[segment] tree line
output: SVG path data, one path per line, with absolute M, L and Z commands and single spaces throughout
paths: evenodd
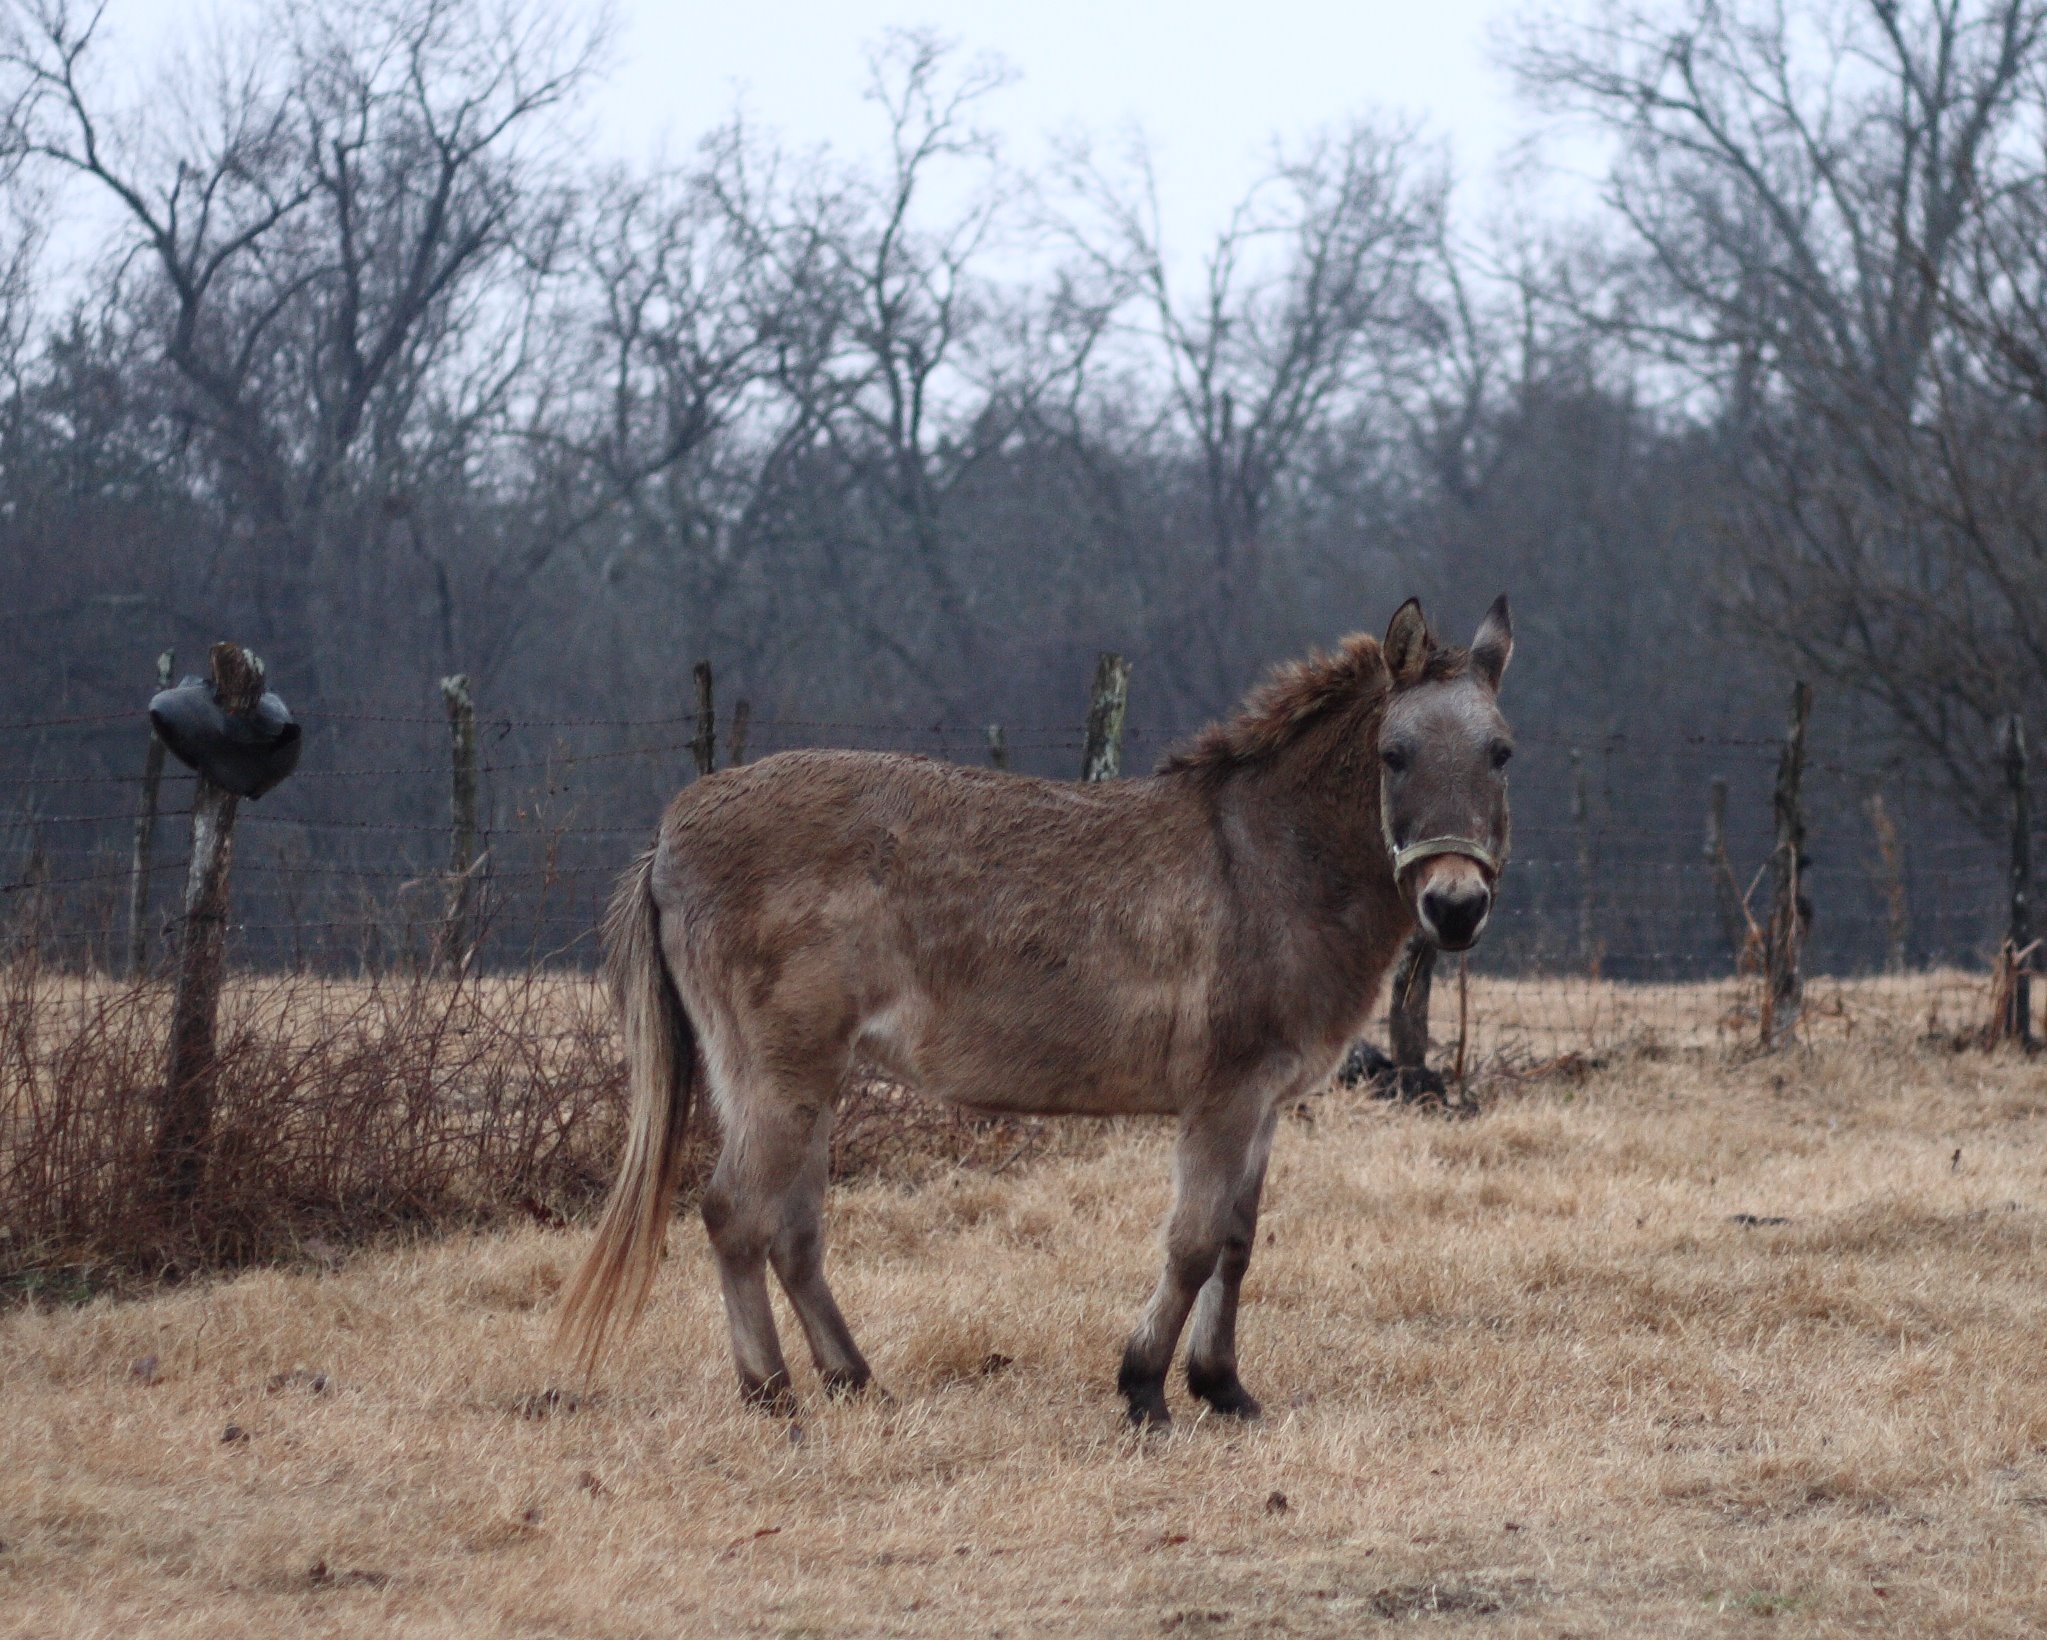
M 500 709 L 558 718 L 686 709 L 699 656 L 762 716 L 912 723 L 1067 722 L 1096 648 L 1133 659 L 1133 722 L 1187 728 L 1226 708 L 1265 663 L 1377 619 L 1415 591 L 1454 637 L 1504 587 L 1521 634 L 1511 694 L 1522 724 L 1656 749 L 1698 732 L 1775 726 L 1783 679 L 1808 675 L 1867 780 L 1916 784 L 1986 832 L 2003 814 L 1993 735 L 2006 712 L 2047 707 L 2041 439 L 2047 396 L 2047 9 L 2033 0 L 1664 0 L 1529 17 L 1506 55 L 1527 97 L 1602 156 L 1597 196 L 1548 216 L 1480 216 L 1425 129 L 1376 113 L 1292 139 L 1206 244 L 1170 240 L 1143 152 L 1069 142 L 1036 174 L 1019 172 L 988 123 L 1006 71 L 923 33 L 892 34 L 870 55 L 871 141 L 806 153 L 734 116 L 675 163 L 593 163 L 574 139 L 602 72 L 604 37 L 555 0 L 385 0 L 314 8 L 276 3 L 124 81 L 97 8 L 13 0 L 0 39 L 0 591 L 16 637 L 0 654 L 8 699 L 31 714 L 135 704 L 159 648 L 232 633 L 263 653 L 330 753 L 373 729 L 319 721 L 322 703 L 418 698 L 456 671 Z M 1619 795 L 1649 818 L 1688 797 L 1663 784 Z

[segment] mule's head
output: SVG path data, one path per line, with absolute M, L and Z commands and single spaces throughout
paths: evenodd
M 1513 648 L 1508 603 L 1503 594 L 1488 610 L 1467 652 L 1436 645 L 1417 601 L 1410 600 L 1395 614 L 1382 647 L 1394 686 L 1379 723 L 1378 748 L 1382 829 L 1398 887 L 1425 931 L 1445 950 L 1462 951 L 1474 945 L 1488 920 L 1510 840 L 1506 768 L 1513 742 L 1496 697 Z

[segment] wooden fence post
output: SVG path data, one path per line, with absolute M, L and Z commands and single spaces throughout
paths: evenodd
M 1903 852 L 1900 836 L 1880 790 L 1871 790 L 1863 805 L 1876 840 L 1880 891 L 1885 903 L 1887 922 L 1887 952 L 1886 971 L 1893 974 L 1905 973 L 1908 962 L 1909 908 L 1905 882 Z
M 19 903 L 26 908 L 18 920 L 21 939 L 35 949 L 44 933 L 47 909 L 46 892 L 51 873 L 43 828 L 38 823 L 30 833 L 29 846 L 19 886 L 26 891 Z
M 1741 904 L 1741 894 L 1734 877 L 1726 844 L 1726 818 L 1728 783 L 1724 777 L 1714 776 L 1710 785 L 1709 808 L 1703 858 L 1713 881 L 1717 915 L 1723 937 L 1738 968 L 1747 946 L 1747 923 Z
M 1008 750 L 1003 726 L 999 724 L 989 724 L 986 729 L 986 735 L 990 765 L 999 770 L 1006 770 L 1010 767 Z
M 158 1199 L 179 1207 L 190 1203 L 199 1191 L 208 1156 L 218 1064 L 215 1049 L 215 1025 L 223 972 L 232 838 L 238 799 L 201 773 L 197 777 L 192 813 L 192 840 L 167 1067 L 151 1164 L 150 1184 Z M 211 646 L 211 676 L 220 707 L 230 713 L 252 712 L 264 690 L 263 663 L 234 643 L 220 642 Z
M 134 833 L 128 915 L 127 973 L 132 977 L 141 975 L 148 964 L 148 912 L 161 778 L 167 749 L 152 724 Z M 158 690 L 170 687 L 176 652 L 167 647 L 157 659 Z
M 2022 717 L 2013 712 L 2006 720 L 2000 739 L 2011 809 L 2009 919 L 2005 958 L 2010 968 L 2000 1035 L 2027 1049 L 2033 1045 L 2030 999 L 2030 972 L 2034 950 L 2030 913 L 2032 879 L 2027 748 Z
M 1127 696 L 1130 665 L 1122 656 L 1109 652 L 1100 653 L 1092 683 L 1081 778 L 1084 783 L 1116 778 L 1120 773 L 1121 753 L 1127 707 Z
M 1427 1062 L 1432 979 L 1438 949 L 1433 940 L 1419 930 L 1410 936 L 1397 961 L 1390 985 L 1388 1021 L 1390 1055 L 1395 1067 L 1395 1088 L 1401 1098 L 1412 1099 L 1427 1089 Z
M 1470 1029 L 1468 980 L 1469 954 L 1460 954 L 1457 973 L 1458 1003 L 1458 1029 L 1451 1078 L 1461 1090 L 1466 1086 Z
M 745 763 L 751 712 L 750 699 L 742 698 L 735 703 L 729 734 L 728 757 L 728 767 L 740 767 Z
M 1595 869 L 1587 779 L 1581 750 L 1574 748 L 1571 753 L 1573 776 L 1572 818 L 1576 834 L 1580 895 L 1577 925 L 1578 958 L 1587 976 L 1596 979 L 1599 972 L 1601 955 L 1596 942 L 1595 906 Z
M 1792 1037 L 1802 1010 L 1801 946 L 1810 910 L 1803 883 L 1805 828 L 1801 789 L 1811 702 L 1810 685 L 1801 679 L 1793 685 L 1791 715 L 1782 749 L 1773 802 L 1776 841 L 1772 857 L 1772 906 L 1766 937 L 1764 987 L 1761 1011 L 1762 1047 L 1773 1050 Z
M 693 667 L 696 707 L 696 726 L 691 748 L 697 775 L 700 779 L 714 772 L 716 745 L 712 666 L 708 660 L 701 660 Z
M 458 674 L 441 679 L 440 686 L 451 734 L 451 820 L 449 864 L 449 890 L 440 945 L 440 959 L 459 965 L 465 961 L 470 947 L 478 835 L 478 778 L 475 710 L 468 676 Z

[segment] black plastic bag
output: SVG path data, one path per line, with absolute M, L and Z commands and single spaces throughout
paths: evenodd
M 301 731 L 280 696 L 266 690 L 251 713 L 224 712 L 210 680 L 190 675 L 175 686 L 155 694 L 148 709 L 151 722 L 171 753 L 220 787 L 240 797 L 259 798 L 286 778 L 296 766 L 301 752 Z

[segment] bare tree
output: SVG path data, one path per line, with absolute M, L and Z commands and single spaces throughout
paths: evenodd
M 256 550 L 251 565 L 296 631 L 315 678 L 332 669 L 345 642 L 341 608 L 385 573 L 381 532 L 408 507 L 408 462 L 429 400 L 472 417 L 498 405 L 518 364 L 520 325 L 499 311 L 519 282 L 493 278 L 536 250 L 552 204 L 536 173 L 547 120 L 584 81 L 596 42 L 544 5 L 491 6 L 483 0 L 372 0 L 344 11 L 268 6 L 214 65 L 183 64 L 142 114 L 121 115 L 91 72 L 101 12 L 77 13 L 66 0 L 35 0 L 12 10 L 0 59 L 17 92 L 15 127 L 24 152 L 101 188 L 126 225 L 110 256 L 130 284 L 134 316 L 185 385 L 185 414 L 216 462 Z
M 1134 187 L 1112 178 L 1081 152 L 1068 166 L 1069 182 L 1100 229 L 1080 228 L 1075 237 L 1122 284 L 1140 316 L 1140 331 L 1163 359 L 1171 424 L 1197 466 L 1205 562 L 1192 612 L 1204 631 L 1210 673 L 1198 690 L 1211 704 L 1229 696 L 1242 665 L 1241 621 L 1256 600 L 1262 547 L 1272 505 L 1313 437 L 1354 405 L 1369 381 L 1387 382 L 1397 359 L 1434 321 L 1422 290 L 1429 252 L 1441 237 L 1447 181 L 1421 155 L 1412 131 L 1362 121 L 1279 159 L 1237 207 L 1201 262 L 1199 285 L 1184 297 L 1174 276 L 1149 158 L 1138 149 Z
M 2033 484 L 1995 451 L 2019 425 L 1981 367 L 2011 327 L 1989 313 L 2025 282 L 1991 266 L 2025 241 L 2023 202 L 2042 197 L 2023 139 L 2047 52 L 2047 10 L 2035 0 L 1829 0 L 1803 8 L 1696 1 L 1672 13 L 1611 6 L 1582 28 L 1545 20 L 1529 31 L 1518 68 L 1539 99 L 1559 113 L 1588 117 L 1615 142 L 1605 194 L 1622 242 L 1589 311 L 1718 420 L 1730 475 L 1722 521 L 1735 571 L 1727 588 L 1735 613 L 1804 669 L 1831 678 L 1873 708 L 1898 757 L 1931 758 L 1953 794 L 1985 816 L 1994 798 L 1987 748 L 1994 726 L 2019 698 L 2047 695 L 2047 654 L 2033 645 L 2047 598 L 2030 529 Z
M 941 672 L 978 670 L 985 620 L 955 559 L 956 541 L 946 513 L 952 492 L 1002 430 L 977 418 L 991 406 L 974 390 L 975 350 L 991 325 L 993 291 L 978 267 L 1006 209 L 998 144 L 976 120 L 979 104 L 1010 79 L 1008 69 L 990 59 L 959 63 L 951 46 L 926 31 L 891 33 L 871 57 L 869 95 L 884 117 L 888 147 L 878 174 L 855 168 L 809 187 L 790 203 L 775 231 L 787 261 L 808 271 L 809 310 L 801 347 L 783 353 L 779 380 L 841 475 L 843 504 L 820 540 L 829 581 L 872 641 L 908 673 L 929 699 L 948 699 Z M 878 586 L 908 570 L 926 595 L 912 604 L 875 597 Z M 960 197 L 950 209 L 930 197 L 949 183 Z M 913 624 L 912 611 L 921 605 L 930 618 Z
M 684 631 L 703 641 L 735 564 L 730 449 L 768 369 L 774 323 L 768 271 L 733 230 L 716 175 L 721 132 L 705 168 L 634 173 L 615 166 L 590 177 L 558 257 L 545 322 L 544 362 L 529 373 L 519 431 L 522 528 L 478 570 L 482 599 L 505 613 L 482 650 L 485 673 L 507 660 L 519 637 L 551 606 L 528 595 L 571 547 L 588 559 L 570 572 L 609 588 L 629 584 L 636 606 L 658 587 L 661 610 L 688 612 Z

